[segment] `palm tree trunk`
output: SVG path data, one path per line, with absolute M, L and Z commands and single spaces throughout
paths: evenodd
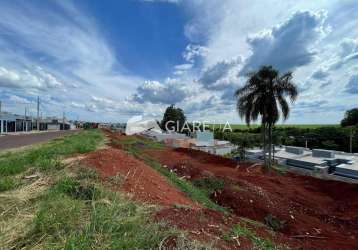
M 264 123 L 262 123 L 262 132 L 263 148 L 263 158 L 265 167 L 267 167 L 266 156 L 266 124 Z
M 268 167 L 271 168 L 272 164 L 272 126 L 271 122 L 268 126 L 268 138 L 269 148 L 268 146 L 269 150 L 269 155 L 268 159 L 269 159 L 268 163 Z

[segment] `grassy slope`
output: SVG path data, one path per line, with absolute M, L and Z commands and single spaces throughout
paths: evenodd
M 162 148 L 164 146 L 162 144 L 147 139 L 135 137 L 130 137 L 120 140 L 114 140 L 113 143 L 123 144 L 122 145 L 126 146 L 123 148 L 129 152 L 137 158 L 141 159 L 168 179 L 172 184 L 185 193 L 193 200 L 196 201 L 205 207 L 223 212 L 227 212 L 224 208 L 211 201 L 206 191 L 195 186 L 189 182 L 184 179 L 180 178 L 173 172 L 167 169 L 162 167 L 161 164 L 141 152 L 141 149 L 145 148 L 158 149 Z
M 5 154 L 0 157 L 0 175 L 8 180 L 18 181 L 16 185 L 6 184 L 5 189 L 14 189 L 0 192 L 0 245 L 6 249 L 156 249 L 167 237 L 176 237 L 178 242 L 189 249 L 204 249 L 202 245 L 196 242 L 189 241 L 182 232 L 162 224 L 151 221 L 150 216 L 154 208 L 134 202 L 118 193 L 107 190 L 96 176 L 96 173 L 78 165 L 66 167 L 61 162 L 62 157 L 94 150 L 103 142 L 103 135 L 97 130 L 83 132 L 61 139 L 56 140 L 38 147 L 20 152 Z M 36 173 L 36 178 L 23 181 L 23 176 Z

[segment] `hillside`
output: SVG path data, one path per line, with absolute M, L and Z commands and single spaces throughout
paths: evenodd
M 1 188 L 0 197 L 0 217 L 1 233 L 0 244 L 7 249 L 197 249 L 323 249 L 355 249 L 358 233 L 358 185 L 316 179 L 284 172 L 279 169 L 267 171 L 249 162 L 237 164 L 229 159 L 211 155 L 199 151 L 184 149 L 171 149 L 159 143 L 137 136 L 125 136 L 109 131 L 102 132 L 95 130 L 83 132 L 22 151 L 7 153 L 0 156 Z M 16 163 L 16 169 L 8 167 Z

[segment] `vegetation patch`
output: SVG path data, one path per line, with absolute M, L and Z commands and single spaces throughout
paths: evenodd
M 209 196 L 215 192 L 216 191 L 224 188 L 225 184 L 224 180 L 221 179 L 216 177 L 207 177 L 209 178 L 205 178 L 194 180 L 193 182 L 194 186 L 195 186 L 205 191 Z
M 286 221 L 281 220 L 275 217 L 271 214 L 268 214 L 264 219 L 266 225 L 273 229 L 275 231 L 282 231 L 286 226 Z
M 83 184 L 71 177 L 65 177 L 55 185 L 54 190 L 58 192 L 61 192 L 70 196 L 75 199 L 90 200 L 92 200 L 98 192 L 93 184 L 89 184 L 87 183 Z
M 18 185 L 18 184 L 17 180 L 13 177 L 10 177 L 6 176 L 4 177 L 0 177 L 0 192 L 3 191 L 5 191 L 13 189 L 17 187 Z
M 246 223 L 240 223 L 242 224 L 238 224 L 234 225 L 231 231 L 223 236 L 225 240 L 231 241 L 232 240 L 237 240 L 241 237 L 249 239 L 251 241 L 253 248 L 257 249 L 268 250 L 272 250 L 277 249 L 271 240 L 262 238 L 262 237 L 257 236 L 255 232 L 247 227 Z

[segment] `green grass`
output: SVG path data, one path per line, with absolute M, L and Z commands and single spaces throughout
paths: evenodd
M 139 148 L 143 148 L 143 149 L 147 148 L 154 149 L 161 149 L 165 147 L 162 143 L 152 140 L 142 137 L 132 136 L 128 136 L 126 137 L 122 137 L 120 141 L 116 140 L 113 141 L 113 143 L 116 143 L 127 146 L 131 146 Z
M 167 169 L 162 167 L 160 163 L 146 155 L 141 152 L 141 147 L 137 146 L 143 144 L 147 146 L 147 148 L 155 148 L 158 146 L 150 140 L 135 137 L 130 138 L 131 143 L 125 140 L 124 142 L 115 139 L 112 143 L 125 145 L 124 149 L 130 153 L 135 157 L 142 160 L 169 180 L 169 182 L 188 195 L 192 200 L 196 201 L 205 207 L 219 211 L 226 212 L 226 209 L 220 206 L 211 200 L 207 191 L 197 187 L 191 183 L 185 180 L 178 177 L 175 173 L 170 171 Z
M 169 227 L 162 223 L 158 223 L 151 220 L 151 215 L 154 211 L 152 207 L 137 203 L 126 198 L 117 193 L 111 192 L 97 187 L 98 195 L 92 197 L 91 202 L 86 201 L 72 195 L 72 191 L 80 186 L 87 185 L 100 185 L 92 179 L 84 179 L 81 177 L 77 176 L 75 177 L 64 177 L 54 184 L 42 198 L 39 204 L 39 208 L 32 222 L 33 226 L 26 236 L 16 242 L 15 249 L 23 247 L 30 248 L 35 246 L 35 244 L 41 242 L 42 249 L 69 249 L 74 250 L 80 249 L 84 250 L 97 249 L 157 249 L 162 241 L 169 237 L 177 238 L 181 237 L 185 239 L 186 245 L 191 246 L 187 249 L 208 249 L 200 243 L 188 240 L 182 232 L 174 228 Z
M 51 169 L 57 169 L 62 167 L 60 159 L 62 157 L 77 153 L 85 153 L 94 150 L 103 138 L 103 136 L 101 132 L 97 130 L 93 130 L 89 131 L 83 131 L 79 133 L 59 139 L 54 140 L 40 146 L 20 152 L 12 152 L 4 154 L 0 156 L 0 176 L 9 176 L 18 174 L 24 172 L 28 167 L 33 166 L 42 171 L 45 171 Z
M 15 178 L 6 176 L 4 177 L 0 177 L 0 192 L 3 191 L 5 191 L 13 189 L 17 187 L 18 183 Z

